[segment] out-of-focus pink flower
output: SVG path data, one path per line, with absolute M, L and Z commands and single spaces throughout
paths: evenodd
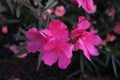
M 96 29 L 93 28 L 95 27 L 90 27 L 90 32 L 94 33 L 98 33 L 98 30 Z
M 114 35 L 107 34 L 106 41 L 109 42 L 113 42 L 116 38 L 116 36 Z
M 79 16 L 78 18 L 78 22 L 81 22 L 86 19 L 85 18 L 84 16 Z
M 114 27 L 113 31 L 118 34 L 120 34 L 120 24 L 118 24 Z
M 24 53 L 18 56 L 16 57 L 21 58 L 25 58 L 28 54 L 29 53 Z
M 28 41 L 27 44 L 27 48 L 28 52 L 30 52 L 34 53 L 38 51 L 42 48 L 43 48 L 43 47 L 47 41 L 47 39 L 44 34 L 43 35 L 41 31 L 37 31 L 37 29 L 35 28 L 31 28 L 31 30 L 30 28 L 26 34 L 26 37 L 30 39 L 32 41 Z
M 51 8 L 46 10 L 42 13 L 42 17 L 45 21 L 47 18 L 46 14 L 47 15 L 48 14 L 52 14 L 53 13 L 53 9 Z
M 86 17 L 80 16 L 79 15 L 78 20 L 79 21 L 77 27 L 77 28 L 81 29 L 85 29 L 84 30 L 89 28 L 91 24 L 90 23 L 87 19 L 84 18 Z
M 79 7 L 83 6 L 81 7 L 88 13 L 94 13 L 96 10 L 96 6 L 94 4 L 93 0 L 71 0 L 74 4 L 78 4 Z
M 43 58 L 44 63 L 50 66 L 51 66 L 56 62 L 58 61 L 58 66 L 62 69 L 68 68 L 66 67 L 70 64 L 72 55 L 72 45 L 69 43 L 68 42 L 69 38 L 68 40 L 68 35 L 67 26 L 65 24 L 58 20 L 52 20 L 49 25 L 49 29 L 45 29 L 41 31 L 49 38 L 49 39 L 43 50 L 41 51 L 42 55 L 42 60 Z
M 5 34 L 9 33 L 8 32 L 8 27 L 9 26 L 6 25 L 2 26 L 1 31 Z M 5 16 L 1 14 L 0 15 L 0 20 L 6 20 Z
M 108 16 L 112 17 L 113 19 L 115 16 L 116 11 L 113 7 L 108 14 Z
M 53 9 L 51 8 L 52 9 L 48 9 L 44 12 L 51 14 L 53 13 Z
M 38 3 L 37 2 L 33 2 L 33 4 L 36 8 L 38 5 Z
M 17 51 L 17 46 L 16 45 L 13 45 L 9 46 L 10 50 L 15 54 L 16 54 L 20 51 L 18 49 Z M 20 58 L 24 58 L 29 54 L 26 53 L 24 53 L 18 56 L 16 57 Z
M 2 30 L 1 28 L 2 33 L 7 34 L 8 33 L 8 29 L 7 25 L 2 26 Z
M 107 45 L 107 41 L 105 40 L 103 40 L 101 44 L 101 45 L 106 46 Z
M 78 23 L 77 28 L 72 31 L 71 33 L 71 37 L 74 41 L 74 46 L 75 50 L 79 50 L 77 49 L 83 50 L 83 52 L 85 56 L 89 61 L 90 59 L 90 55 L 94 56 L 98 56 L 99 54 L 96 48 L 94 47 L 102 43 L 102 41 L 100 37 L 94 33 L 92 32 L 87 32 L 86 29 L 88 29 L 90 25 L 90 24 L 86 19 L 84 20 L 83 21 Z
M 65 10 L 64 6 L 58 6 L 58 8 L 57 6 L 54 12 L 54 13 L 57 17 L 61 17 L 65 14 L 66 10 Z
M 11 45 L 10 47 L 9 45 L 11 52 L 12 50 L 14 54 L 15 52 L 15 54 L 19 52 L 19 50 L 17 50 L 17 46 L 15 45 Z

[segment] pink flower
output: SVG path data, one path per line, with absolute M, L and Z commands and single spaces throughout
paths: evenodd
M 51 66 L 58 61 L 58 66 L 62 69 L 68 68 L 66 67 L 70 64 L 72 56 L 72 45 L 67 41 L 69 41 L 68 34 L 67 26 L 62 22 L 58 20 L 52 20 L 49 25 L 49 29 L 44 29 L 40 31 L 36 31 L 38 30 L 35 28 L 33 28 L 29 29 L 27 33 L 26 32 L 26 37 L 30 39 L 32 41 L 28 41 L 27 45 L 27 49 L 30 53 L 31 52 L 35 53 L 36 51 L 40 51 L 42 56 L 42 58 L 45 64 L 49 65 L 50 66 Z
M 46 10 L 41 14 L 43 15 L 41 15 L 44 20 L 48 19 L 47 18 L 47 14 L 52 14 L 53 13 L 53 9 L 51 8 L 50 8 Z
M 83 6 L 81 7 L 88 13 L 94 13 L 96 10 L 96 6 L 94 4 L 93 0 L 71 0 L 74 4 L 78 4 L 79 7 Z
M 30 28 L 26 34 L 26 37 L 30 39 L 31 40 L 27 42 L 27 48 L 28 52 L 30 52 L 34 53 L 38 51 L 44 46 L 47 41 L 47 39 L 44 35 L 44 33 L 43 35 L 41 31 L 37 31 L 37 29 L 35 28 L 31 28 L 31 30 Z
M 57 17 L 62 17 L 65 13 L 66 12 L 64 6 L 58 6 L 58 8 L 57 6 L 55 10 L 54 13 Z
M 115 16 L 116 12 L 117 11 L 113 8 L 112 7 L 108 14 L 108 16 L 112 17 L 113 19 Z
M 2 30 L 1 28 L 2 33 L 7 34 L 8 33 L 8 29 L 7 25 L 2 26 Z
M 72 55 L 72 45 L 69 43 L 68 42 L 69 38 L 68 40 L 68 35 L 67 26 L 65 24 L 58 20 L 52 20 L 49 25 L 49 29 L 45 29 L 42 31 L 49 39 L 47 43 L 44 47 L 45 48 L 41 51 L 42 55 L 42 58 L 45 64 L 49 65 L 50 66 L 51 66 L 58 61 L 58 66 L 62 69 L 68 68 L 66 67 L 70 64 Z
M 42 58 L 44 61 L 44 63 L 50 66 L 51 66 L 58 61 L 58 64 L 59 68 L 63 69 L 67 68 L 70 63 L 71 63 L 72 53 L 72 49 L 71 44 L 67 43 L 68 42 L 63 42 L 59 43 L 54 41 L 52 41 L 48 43 L 46 48 L 44 49 L 46 50 L 42 50 L 41 54 L 42 52 Z
M 120 34 L 120 24 L 118 24 L 113 28 L 115 29 L 113 29 L 115 33 Z
M 100 37 L 93 32 L 87 32 L 86 29 L 88 29 L 90 25 L 90 24 L 86 19 L 84 20 L 83 21 L 78 23 L 77 28 L 72 31 L 71 34 L 71 39 L 75 40 L 74 41 L 74 49 L 76 50 L 80 49 L 81 51 L 82 49 L 85 56 L 89 61 L 90 59 L 90 55 L 94 56 L 98 56 L 99 54 L 96 48 L 94 47 L 96 46 L 100 44 L 101 44 L 102 41 Z
M 106 41 L 109 42 L 113 42 L 116 38 L 116 36 L 114 35 L 107 34 Z
M 15 45 L 10 45 L 9 48 L 14 54 L 18 54 L 17 53 L 21 51 L 17 50 L 17 46 Z M 20 58 L 24 58 L 29 54 L 26 53 L 24 53 L 22 54 L 16 57 Z

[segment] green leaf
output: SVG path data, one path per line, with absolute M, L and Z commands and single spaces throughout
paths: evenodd
M 36 13 L 38 13 L 38 11 L 30 5 L 23 0 L 20 0 L 22 4 L 31 10 Z
M 120 61 L 116 58 L 114 58 L 117 64 L 120 66 Z
M 25 36 L 26 32 L 24 29 L 20 28 L 19 27 L 20 32 L 24 34 Z
M 23 54 L 26 54 L 27 50 L 25 49 L 18 52 L 18 53 L 13 56 L 19 56 Z
M 92 71 L 94 70 L 90 64 L 90 62 L 86 61 L 84 61 L 87 68 Z
M 46 4 L 45 8 L 47 8 L 52 4 L 54 3 L 54 0 L 48 0 L 47 4 Z
M 49 8 L 54 7 L 58 2 L 54 0 L 48 0 L 48 1 L 45 7 L 45 10 Z
M 19 18 L 21 14 L 21 6 L 18 6 L 16 10 L 16 17 Z
M 93 67 L 97 70 L 99 70 L 98 66 L 92 61 L 90 61 Z
M 108 55 L 106 55 L 106 67 L 108 65 L 110 58 L 110 56 Z
M 9 23 L 18 23 L 20 21 L 18 20 L 6 19 L 8 20 L 0 20 L 0 25 L 6 24 Z
M 45 14 L 51 19 L 55 19 L 55 15 L 49 14 Z
M 118 76 L 116 66 L 114 58 L 114 56 L 112 56 L 111 60 L 112 58 L 112 64 L 114 73 L 117 78 Z
M 38 59 L 37 69 L 36 70 L 38 71 L 42 61 L 42 57 L 40 53 Z
M 104 64 L 103 61 L 102 62 L 99 58 L 94 57 L 96 58 L 92 59 L 103 66 L 106 66 L 105 62 Z
M 14 9 L 13 4 L 11 0 L 5 0 L 9 7 L 12 14 L 13 16 L 14 14 Z
M 29 41 L 29 39 L 22 35 L 15 35 L 15 37 L 19 40 Z
M 84 71 L 84 64 L 83 59 L 83 55 L 81 53 L 80 58 L 80 65 L 81 71 Z
M 17 50 L 22 50 L 26 49 L 26 44 L 24 44 L 19 46 L 18 45 Z

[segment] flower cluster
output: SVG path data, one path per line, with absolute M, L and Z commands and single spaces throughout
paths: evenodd
M 45 64 L 51 66 L 58 61 L 58 64 L 59 68 L 64 69 L 68 67 L 68 66 L 71 62 L 72 55 L 72 51 L 80 49 L 81 50 L 82 50 L 85 56 L 88 60 L 91 60 L 90 55 L 94 56 L 98 56 L 99 54 L 96 48 L 94 47 L 96 46 L 100 44 L 101 44 L 102 41 L 100 37 L 93 31 L 91 32 L 86 30 L 90 27 L 90 22 L 82 16 L 80 16 L 77 24 L 75 30 L 74 28 L 71 32 L 69 31 L 68 31 L 67 27 L 64 23 L 59 20 L 51 20 L 49 24 L 49 28 L 43 29 L 38 31 L 36 28 L 32 28 L 27 31 L 26 36 L 26 37 L 30 39 L 31 40 L 27 42 L 27 48 L 28 52 L 30 52 L 34 53 L 38 51 L 40 52 L 42 56 L 42 60 L 43 60 Z
M 94 13 L 96 10 L 96 6 L 94 4 L 93 0 L 71 0 L 72 3 L 77 4 L 78 4 L 78 7 L 82 7 L 87 13 Z

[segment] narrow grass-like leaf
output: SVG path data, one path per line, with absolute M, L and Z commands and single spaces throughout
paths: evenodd
M 18 20 L 6 19 L 8 20 L 0 20 L 0 25 L 11 23 L 18 23 L 20 21 Z
M 110 58 L 110 56 L 108 55 L 106 55 L 106 59 L 105 63 L 106 61 L 106 67 L 108 65 Z
M 81 53 L 80 58 L 80 65 L 81 71 L 84 71 L 84 64 L 83 55 Z
M 25 36 L 19 35 L 20 36 L 17 35 L 14 36 L 19 40 L 29 41 L 29 38 L 28 40 Z
M 114 58 L 117 64 L 120 66 L 120 61 L 116 58 Z
M 36 9 L 31 6 L 23 0 L 20 0 L 22 4 L 31 10 L 36 13 L 38 13 Z
M 41 54 L 39 54 L 37 67 L 37 71 L 38 71 L 42 61 L 42 57 Z
M 25 49 L 18 52 L 18 53 L 13 56 L 19 56 L 26 53 L 28 51 Z
M 97 65 L 92 61 L 90 61 L 93 67 L 97 70 L 99 69 Z
M 13 5 L 12 0 L 5 0 L 9 7 L 12 14 L 14 15 L 14 9 Z
M 16 10 L 16 17 L 19 18 L 21 14 L 21 6 L 18 6 Z
M 94 62 L 95 61 L 103 66 L 106 66 L 106 64 L 102 62 L 99 58 L 94 58 Z
M 48 0 L 47 4 L 46 4 L 45 8 L 47 8 L 53 4 L 55 0 Z
M 118 76 L 116 66 L 114 58 L 114 56 L 111 57 L 112 61 L 112 64 L 114 73 L 117 78 Z
M 90 64 L 90 62 L 86 61 L 84 61 L 84 62 L 86 66 L 86 68 L 89 68 L 87 69 L 93 71 L 94 70 Z
M 19 46 L 18 45 L 17 50 L 24 50 L 26 48 L 26 44 L 24 44 Z
M 20 28 L 19 27 L 20 32 L 25 35 L 26 33 L 26 31 L 24 29 Z

